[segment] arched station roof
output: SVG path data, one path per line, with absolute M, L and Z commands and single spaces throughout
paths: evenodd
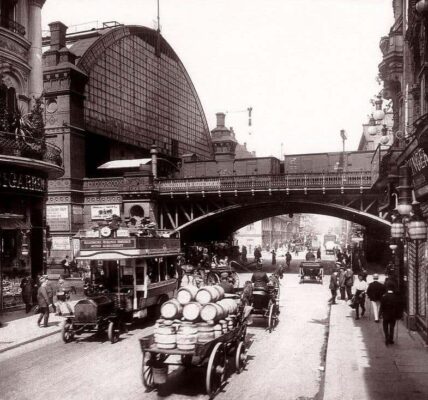
M 141 26 L 120 26 L 101 30 L 98 36 L 80 39 L 69 48 L 77 57 L 77 67 L 88 75 L 88 81 L 85 88 L 84 113 L 86 130 L 125 143 L 148 149 L 155 143 L 162 153 L 174 157 L 191 152 L 203 158 L 212 158 L 212 146 L 207 121 L 199 98 L 188 73 L 176 53 L 163 37 L 157 31 Z

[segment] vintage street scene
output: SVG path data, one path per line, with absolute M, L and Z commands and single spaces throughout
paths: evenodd
M 0 0 L 0 399 L 5 400 L 185 400 L 428 400 L 428 0 L 73 0 Z

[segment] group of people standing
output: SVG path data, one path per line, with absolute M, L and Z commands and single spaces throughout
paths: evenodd
M 395 282 L 391 279 L 387 279 L 384 284 L 380 282 L 378 274 L 373 274 L 373 281 L 367 284 L 367 271 L 358 272 L 357 279 L 354 279 L 354 274 L 350 266 L 345 270 L 344 266 L 340 265 L 339 270 L 332 273 L 329 286 L 332 296 L 329 301 L 330 304 L 336 304 L 337 292 L 339 288 L 340 294 L 340 299 L 348 301 L 350 306 L 355 310 L 355 320 L 358 320 L 365 315 L 366 310 L 365 306 L 366 296 L 369 298 L 373 313 L 375 323 L 379 323 L 382 317 L 383 328 L 386 345 L 394 344 L 394 330 L 397 320 L 401 318 L 403 309 L 400 297 L 397 293 Z

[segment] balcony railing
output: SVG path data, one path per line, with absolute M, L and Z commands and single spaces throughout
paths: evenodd
M 24 26 L 21 25 L 15 21 L 10 19 L 3 16 L 1 16 L 0 19 L 0 26 L 20 35 L 25 36 L 26 32 Z
M 212 191 L 255 190 L 284 189 L 296 189 L 315 188 L 319 189 L 336 188 L 364 188 L 369 189 L 372 185 L 372 171 L 354 171 L 352 172 L 328 173 L 284 174 L 286 175 L 256 175 L 195 178 L 167 180 L 159 182 L 159 192 L 166 193 Z
M 16 156 L 21 157 L 39 160 L 59 166 L 62 166 L 61 150 L 56 146 L 41 140 L 27 137 L 18 136 L 14 134 L 0 131 L 0 155 Z

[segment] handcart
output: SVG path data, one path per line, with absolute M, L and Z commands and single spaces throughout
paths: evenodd
M 241 318 L 236 327 L 216 338 L 206 343 L 196 343 L 195 350 L 165 349 L 159 349 L 154 341 L 154 334 L 140 338 L 140 343 L 142 354 L 142 382 L 147 390 L 154 390 L 159 383 L 156 380 L 154 372 L 161 370 L 166 374 L 168 373 L 168 358 L 171 356 L 180 356 L 182 366 L 187 367 L 191 366 L 206 368 L 205 381 L 206 391 L 210 398 L 214 397 L 220 388 L 225 378 L 226 372 L 226 363 L 227 357 L 233 355 L 235 368 L 236 372 L 239 373 L 244 369 L 247 359 L 245 339 L 247 326 L 246 315 Z

